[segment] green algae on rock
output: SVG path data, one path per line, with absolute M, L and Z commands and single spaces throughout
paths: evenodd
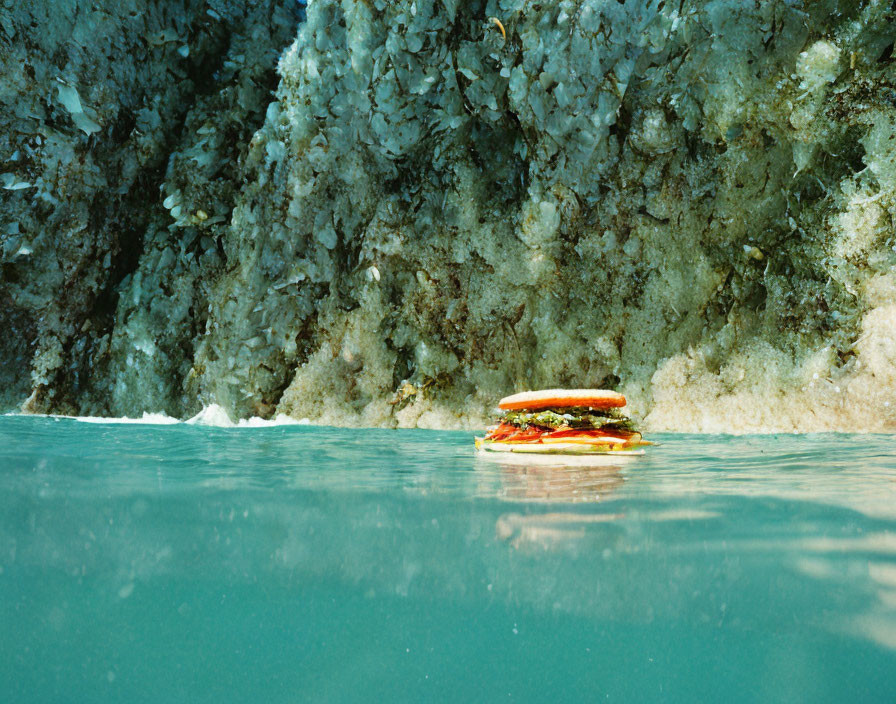
M 68 393 L 67 404 L 119 415 L 159 409 L 182 415 L 214 401 L 238 416 L 283 412 L 337 425 L 459 426 L 483 423 L 495 399 L 515 389 L 549 386 L 618 386 L 649 430 L 884 429 L 896 426 L 890 400 L 896 387 L 896 283 L 892 214 L 896 203 L 896 96 L 893 10 L 879 2 L 689 2 L 580 0 L 468 2 L 314 0 L 293 44 L 279 58 L 280 85 L 263 122 L 239 160 L 207 137 L 233 121 L 234 101 L 211 101 L 191 119 L 164 181 L 164 203 L 134 271 L 122 283 L 105 363 L 93 376 L 90 393 Z M 62 347 L 39 351 L 32 364 L 32 386 L 45 388 L 43 407 L 59 406 L 51 392 L 86 373 L 89 356 Z M 22 316 L 22 299 L 14 288 L 6 316 Z M 40 372 L 50 356 L 61 370 L 51 380 Z M 233 202 L 232 209 L 213 204 L 221 188 Z

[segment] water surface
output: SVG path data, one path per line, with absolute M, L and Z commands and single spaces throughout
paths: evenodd
M 893 701 L 896 696 L 896 439 L 889 436 L 662 436 L 646 457 L 612 467 L 550 467 L 476 460 L 471 433 L 335 429 L 306 426 L 223 428 L 82 423 L 72 419 L 6 417 L 0 419 L 0 686 L 3 702 L 606 701 Z

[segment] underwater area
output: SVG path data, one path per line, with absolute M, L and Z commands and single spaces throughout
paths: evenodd
M 884 702 L 896 694 L 896 438 L 886 435 L 744 436 L 661 434 L 647 455 L 603 466 L 552 466 L 482 460 L 473 451 L 473 434 L 461 431 L 344 429 L 292 424 L 229 428 L 77 421 L 69 418 L 0 416 L 0 687 L 4 702 L 453 701 Z

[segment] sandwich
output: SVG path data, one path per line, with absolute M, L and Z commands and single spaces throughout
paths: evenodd
M 627 402 L 622 394 L 609 390 L 579 389 L 571 390 L 552 389 L 520 393 L 501 399 L 499 407 L 503 413 L 497 425 L 491 427 L 485 437 L 476 439 L 476 449 L 487 452 L 498 452 L 584 455 L 589 454 L 642 455 L 644 446 L 652 444 L 644 440 L 629 416 L 622 411 Z

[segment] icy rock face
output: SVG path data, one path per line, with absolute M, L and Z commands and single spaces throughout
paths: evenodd
M 119 416 L 137 408 L 151 408 L 175 415 L 192 415 L 203 407 L 190 384 L 194 345 L 206 329 L 211 283 L 223 273 L 226 261 L 222 254 L 234 207 L 242 186 L 243 159 L 251 137 L 264 120 L 276 82 L 274 71 L 280 51 L 293 38 L 297 24 L 296 8 L 291 1 L 252 5 L 245 24 L 233 34 L 213 82 L 198 96 L 184 118 L 181 138 L 169 158 L 160 198 L 161 202 L 146 232 L 144 246 L 137 270 L 123 281 L 105 374 L 110 412 Z
M 112 334 L 120 283 L 142 257 L 152 256 L 171 223 L 158 192 L 166 170 L 177 172 L 164 182 L 173 192 L 194 174 L 202 183 L 180 191 L 207 191 L 205 235 L 229 216 L 234 185 L 220 186 L 221 180 L 234 180 L 238 152 L 261 122 L 275 81 L 273 67 L 282 48 L 293 38 L 298 24 L 295 0 L 189 0 L 176 6 L 168 2 L 46 0 L 22 3 L 4 2 L 0 8 L 0 157 L 0 267 L 0 363 L 0 410 L 31 396 L 26 409 L 108 414 L 110 393 L 118 372 Z M 175 245 L 176 262 L 156 256 L 157 264 L 189 270 L 203 255 L 187 245 L 184 257 Z M 190 286 L 185 276 L 177 276 L 173 290 Z M 168 326 L 181 326 L 164 303 Z M 168 369 L 160 368 L 154 384 L 163 386 Z M 172 408 L 147 397 L 145 407 Z M 180 342 L 191 334 L 188 327 L 174 332 Z M 151 302 L 135 294 L 143 308 L 153 308 Z M 128 323 L 127 306 L 123 306 L 120 325 Z M 139 349 L 144 340 L 136 335 L 132 344 Z M 183 220 L 171 240 L 184 230 Z M 184 164 L 196 155 L 196 165 Z M 197 147 L 203 140 L 213 148 Z
M 295 42 L 280 58 L 278 93 L 242 158 L 221 150 L 198 112 L 169 167 L 163 194 L 167 216 L 155 214 L 138 268 L 123 284 L 97 402 L 119 415 L 158 410 L 183 415 L 215 402 L 235 416 L 288 414 L 328 423 L 443 427 L 481 424 L 497 398 L 518 389 L 554 386 L 609 386 L 621 389 L 652 430 L 879 429 L 896 427 L 890 400 L 896 387 L 896 284 L 892 217 L 896 193 L 896 107 L 892 52 L 896 19 L 886 3 L 796 2 L 529 1 L 314 0 Z M 215 206 L 216 158 L 227 162 L 233 209 Z M 204 108 L 226 121 L 231 101 Z M 72 95 L 58 97 L 77 111 Z

